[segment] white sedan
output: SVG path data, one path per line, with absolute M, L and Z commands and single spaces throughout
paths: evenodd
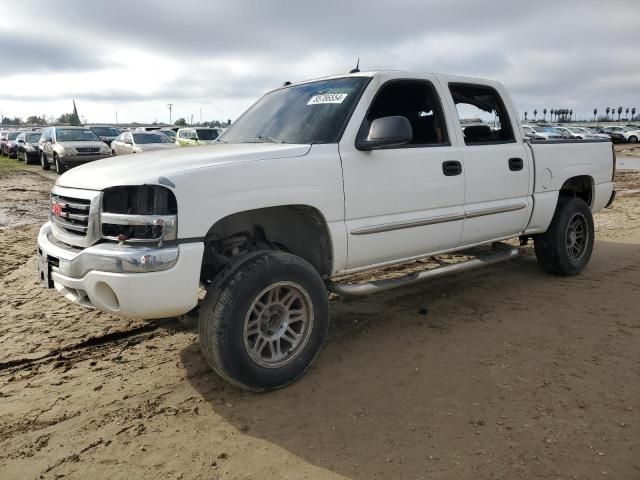
M 161 132 L 141 131 L 136 131 L 132 132 L 124 132 L 115 139 L 111 145 L 112 155 L 123 155 L 154 150 L 178 148 L 176 144 L 172 142 L 168 136 Z

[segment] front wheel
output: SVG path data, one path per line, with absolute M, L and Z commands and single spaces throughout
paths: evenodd
M 628 141 L 630 143 L 637 143 L 638 141 L 638 137 L 634 135 L 630 135 L 632 136 L 629 136 Z
M 48 161 L 44 152 L 41 152 L 40 157 L 40 163 L 43 170 L 48 170 L 50 169 L 50 165 Z
M 562 275 L 576 275 L 584 269 L 589 262 L 593 249 L 595 232 L 591 210 L 584 200 L 576 197 L 560 199 L 548 230 L 543 234 L 534 237 L 536 255 L 539 264 L 546 272 Z
M 59 158 L 57 154 L 56 155 L 55 152 L 53 157 L 55 169 L 57 174 L 61 175 L 62 174 L 66 171 L 66 167 Z
M 201 349 L 210 366 L 222 377 L 241 388 L 254 391 L 273 390 L 290 384 L 305 373 L 320 350 L 326 338 L 329 322 L 328 296 L 323 280 L 315 269 L 306 261 L 292 254 L 281 252 L 264 252 L 250 255 L 233 266 L 217 280 L 207 293 L 201 308 L 198 326 Z

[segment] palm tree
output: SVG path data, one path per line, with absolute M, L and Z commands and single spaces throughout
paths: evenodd
M 528 113 L 526 110 L 524 113 L 524 120 L 526 123 L 527 119 Z
M 625 112 L 626 116 L 626 119 L 628 122 L 629 118 L 629 111 L 630 111 L 629 107 L 627 107 Z
M 550 112 L 551 121 L 553 122 L 554 115 L 555 113 L 555 109 L 551 109 Z
M 606 109 L 606 118 L 608 121 L 609 117 L 610 109 L 608 106 Z
M 547 122 L 546 121 L 547 108 L 544 108 L 543 111 L 543 122 Z
M 537 109 L 534 109 L 533 111 L 534 117 L 534 121 L 536 120 L 537 112 L 538 114 Z
M 597 108 L 594 108 L 593 112 L 594 116 L 594 122 L 596 121 L 598 110 Z
M 618 113 L 618 121 L 620 121 L 620 119 L 623 109 L 624 108 L 620 106 L 617 111 Z
M 634 106 L 631 111 L 632 115 L 632 120 L 635 117 L 636 109 Z
M 571 108 L 569 111 L 569 118 L 570 122 L 573 115 L 573 111 Z

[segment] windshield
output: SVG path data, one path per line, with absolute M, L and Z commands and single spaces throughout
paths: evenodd
M 142 144 L 165 143 L 171 143 L 171 140 L 165 135 L 161 133 L 134 133 L 133 136 L 136 144 Z
M 100 141 L 99 139 L 93 131 L 89 129 L 56 129 L 56 140 L 60 142 L 71 141 Z
M 322 143 L 336 143 L 358 97 L 368 81 L 368 77 L 349 77 L 307 83 L 277 90 L 265 95 L 224 132 L 220 138 L 220 142 L 233 143 L 257 143 L 266 142 L 299 144 Z
M 529 127 L 532 128 L 534 131 L 539 132 L 544 132 L 546 131 L 545 128 L 537 126 L 533 126 L 535 127 Z
M 98 136 L 105 137 L 115 137 L 119 135 L 120 131 L 113 127 L 93 127 L 92 129 Z
M 15 140 L 17 137 L 21 132 L 9 132 L 7 138 L 9 140 Z
M 197 135 L 199 140 L 209 141 L 217 139 L 220 133 L 216 130 L 202 129 L 196 129 Z
M 173 141 L 176 137 L 176 133 L 174 131 L 170 130 L 162 130 L 161 132 L 171 139 L 173 139 Z
M 39 140 L 41 136 L 41 134 L 40 132 L 37 132 L 33 133 L 27 133 L 26 136 L 26 142 L 29 143 L 38 143 Z

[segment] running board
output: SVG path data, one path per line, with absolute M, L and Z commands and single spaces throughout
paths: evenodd
M 442 277 L 453 274 L 467 271 L 513 259 L 519 256 L 520 252 L 518 248 L 508 247 L 486 255 L 462 262 L 442 267 L 432 269 L 420 272 L 415 272 L 402 277 L 357 284 L 350 284 L 333 282 L 329 282 L 327 286 L 330 291 L 345 296 L 358 296 L 367 295 L 417 283 Z

